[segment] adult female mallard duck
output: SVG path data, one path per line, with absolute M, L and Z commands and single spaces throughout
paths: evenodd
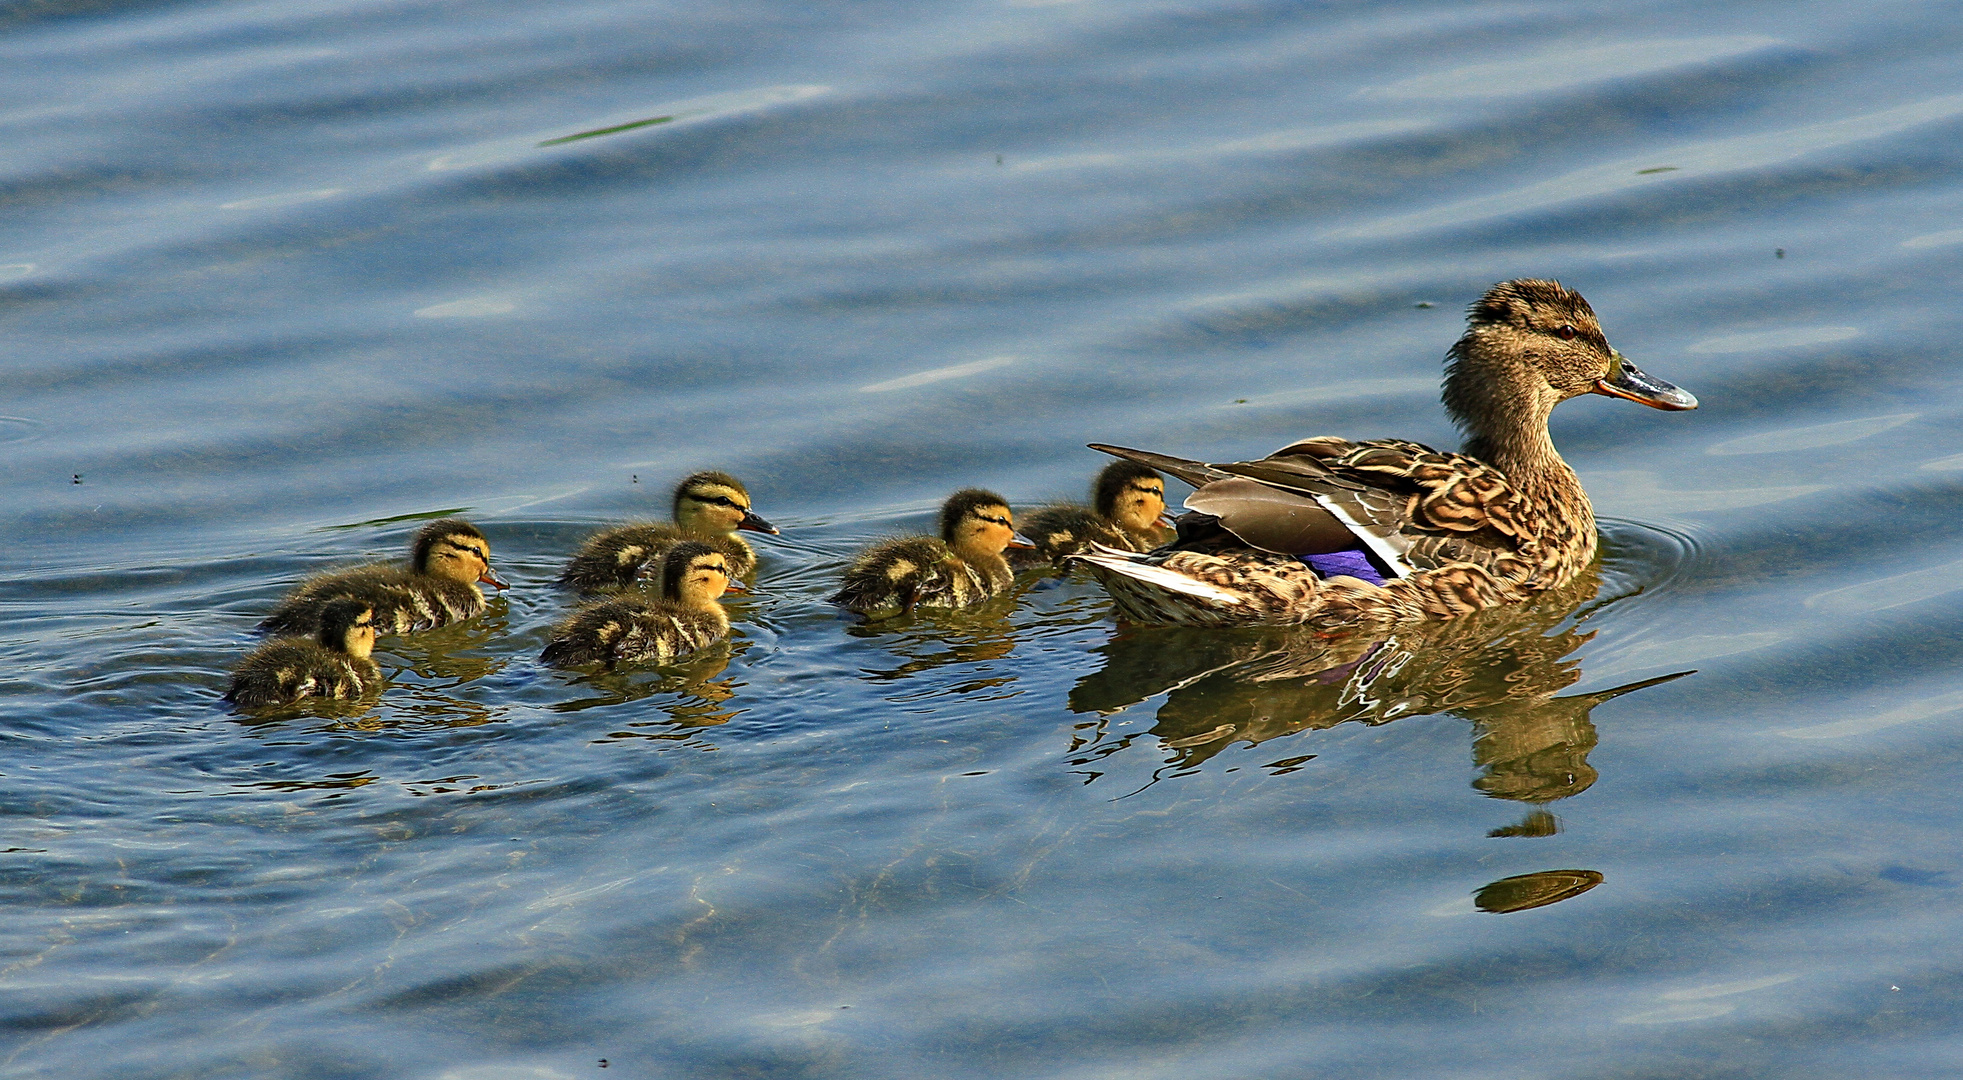
M 1329 436 L 1299 441 L 1259 461 L 1213 464 L 1099 444 L 1093 448 L 1159 469 L 1195 486 L 1174 543 L 1146 555 L 1103 549 L 1078 556 L 1110 591 L 1122 618 L 1199 625 L 1302 624 L 1329 631 L 1354 624 L 1448 617 L 1525 598 L 1566 582 L 1593 559 L 1597 538 L 1590 500 L 1548 436 L 1547 419 L 1558 403 L 1591 392 L 1669 410 L 1694 409 L 1695 397 L 1641 371 L 1609 346 L 1587 301 L 1555 282 L 1523 279 L 1496 284 L 1468 310 L 1468 329 L 1448 353 L 1443 395 L 1446 411 L 1466 435 L 1462 453 L 1446 453 L 1399 439 L 1353 442 Z
M 960 607 L 978 603 L 1008 586 L 1014 577 L 1002 553 L 1012 543 L 1027 544 L 1016 536 L 1011 511 L 1003 497 L 983 489 L 967 489 L 954 493 L 941 508 L 939 537 L 913 536 L 884 540 L 861 553 L 846 571 L 841 588 L 830 600 L 862 615 L 896 609 L 909 612 L 918 607 Z
M 406 570 L 383 562 L 312 577 L 290 594 L 257 628 L 264 633 L 310 635 L 318 628 L 321 611 L 329 601 L 342 597 L 357 598 L 373 610 L 373 623 L 380 634 L 401 634 L 438 627 L 480 615 L 487 607 L 479 582 L 501 589 L 509 587 L 490 570 L 488 541 L 478 529 L 466 521 L 452 518 L 434 521 L 417 532 L 412 543 L 410 568 Z
M 747 576 L 757 563 L 755 553 L 736 531 L 750 530 L 775 535 L 780 531 L 751 510 L 751 499 L 743 483 L 726 473 L 703 470 L 684 478 L 673 492 L 673 523 L 633 523 L 606 530 L 589 538 L 559 577 L 558 584 L 588 595 L 630 587 L 641 576 L 658 573 L 670 548 L 686 539 L 701 542 L 723 552 L 734 577 Z
M 382 685 L 382 674 L 370 657 L 376 636 L 372 607 L 363 600 L 343 597 L 324 603 L 317 614 L 317 629 L 314 638 L 284 637 L 265 643 L 248 656 L 235 671 L 224 699 L 242 708 L 261 708 L 293 704 L 304 698 L 357 699 Z
M 561 668 L 600 663 L 610 670 L 620 663 L 663 662 L 707 646 L 726 637 L 730 624 L 719 598 L 733 586 L 726 554 L 700 541 L 681 541 L 669 547 L 662 565 L 662 598 L 655 601 L 634 592 L 586 605 L 560 624 L 541 656 L 542 663 Z
M 1028 561 L 1060 561 L 1064 556 L 1090 551 L 1094 543 L 1121 550 L 1148 551 L 1172 539 L 1172 531 L 1161 523 L 1166 509 L 1164 479 L 1154 470 L 1135 461 L 1121 460 L 1108 464 L 1093 481 L 1091 506 L 1060 504 L 1039 509 L 1023 520 L 1021 532 L 1034 546 Z

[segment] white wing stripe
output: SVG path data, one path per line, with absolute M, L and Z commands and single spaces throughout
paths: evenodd
M 1402 561 L 1401 556 L 1388 542 L 1376 535 L 1363 523 L 1357 521 L 1329 497 L 1318 493 L 1309 493 L 1316 502 L 1334 516 L 1387 565 L 1397 578 L 1408 578 L 1414 571 Z
M 1105 548 L 1095 553 L 1074 555 L 1072 558 L 1173 592 L 1235 606 L 1242 606 L 1246 599 L 1234 593 L 1176 571 L 1135 561 L 1126 555 Z

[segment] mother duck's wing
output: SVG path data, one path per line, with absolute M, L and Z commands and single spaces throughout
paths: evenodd
M 1219 519 L 1221 526 L 1252 548 L 1290 555 L 1317 554 L 1363 544 L 1398 577 L 1460 561 L 1490 566 L 1500 558 L 1521 555 L 1534 541 L 1522 527 L 1520 497 L 1499 471 L 1467 455 L 1442 453 L 1420 444 L 1398 440 L 1359 442 L 1322 437 L 1292 444 L 1259 461 L 1213 464 L 1101 444 L 1091 448 L 1157 468 L 1196 487 L 1186 507 Z

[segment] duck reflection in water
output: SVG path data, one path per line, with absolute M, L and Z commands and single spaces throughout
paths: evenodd
M 509 613 L 500 604 L 476 619 L 390 640 L 376 655 L 398 678 L 406 676 L 428 688 L 438 690 L 456 689 L 501 672 L 510 661 L 497 654 L 509 630 Z
M 574 682 L 597 692 L 589 696 L 550 704 L 554 712 L 575 712 L 651 699 L 666 717 L 660 720 L 637 720 L 627 723 L 624 729 L 606 734 L 607 741 L 632 738 L 677 741 L 691 740 L 699 729 L 723 725 L 746 711 L 730 705 L 746 684 L 736 675 L 727 672 L 731 662 L 748 651 L 752 643 L 740 637 L 731 637 L 692 654 L 681 661 L 663 665 L 658 671 L 603 671 L 578 676 Z
M 1020 590 L 1014 590 L 965 609 L 922 609 L 913 613 L 847 627 L 846 633 L 856 638 L 876 640 L 900 661 L 896 666 L 862 669 L 862 676 L 871 682 L 889 682 L 952 665 L 995 661 L 1009 656 L 1017 642 L 1017 633 L 1009 618 L 1016 610 Z M 1005 666 L 1003 677 L 970 684 L 976 690 L 1015 681 Z
M 377 732 L 403 729 L 476 727 L 503 719 L 504 709 L 445 693 L 445 687 L 407 682 L 391 686 L 379 701 L 348 702 L 307 699 L 305 714 L 322 721 L 321 730 L 345 732 Z M 278 727 L 292 721 L 294 709 L 279 712 L 235 715 L 234 720 L 248 727 Z
M 376 712 L 346 726 L 370 731 L 399 727 L 473 727 L 491 723 L 502 718 L 502 710 L 460 695 L 463 688 L 501 672 L 510 662 L 496 653 L 508 631 L 508 613 L 499 605 L 479 618 L 408 637 L 394 638 L 378 657 L 390 671 L 395 686 Z
M 1353 721 L 1377 726 L 1404 717 L 1444 713 L 1473 721 L 1473 760 L 1482 769 L 1473 786 L 1490 796 L 1534 805 L 1522 823 L 1495 831 L 1492 835 L 1547 836 L 1559 825 L 1541 806 L 1585 791 L 1597 778 L 1587 756 L 1598 740 L 1590 715 L 1596 704 L 1691 672 L 1680 672 L 1584 695 L 1555 696 L 1582 678 L 1576 650 L 1595 636 L 1582 625 L 1612 600 L 1580 610 L 1599 592 L 1599 565 L 1528 603 L 1476 612 L 1455 619 L 1401 626 L 1392 633 L 1326 637 L 1299 631 L 1139 627 L 1122 632 L 1101 648 L 1105 668 L 1080 680 L 1069 697 L 1073 712 L 1100 714 L 1100 720 L 1080 725 L 1070 762 L 1083 769 L 1129 746 L 1138 735 L 1111 736 L 1109 716 L 1163 693 L 1167 695 L 1149 731 L 1172 756 L 1153 778 L 1187 773 L 1237 742 L 1251 744 Z M 1271 763 L 1278 773 L 1299 769 L 1313 754 L 1302 754 Z

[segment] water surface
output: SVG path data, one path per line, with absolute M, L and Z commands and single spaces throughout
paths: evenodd
M 1956 261 L 1963 253 L 1958 26 L 1945 5 L 977 2 L 933 5 L 74 2 L 0 12 L 0 170 L 0 521 L 1 765 L 0 1071 L 9 1076 L 534 1078 L 645 1077 L 1952 1077 L 1960 1066 L 1957 673 L 1963 484 Z M 1318 433 L 1455 443 L 1434 391 L 1464 306 L 1497 279 L 1554 276 L 1588 295 L 1620 350 L 1705 403 L 1675 416 L 1592 397 L 1561 408 L 1554 434 L 1603 516 L 1602 565 L 1544 603 L 1373 640 L 1306 645 L 1285 635 L 1117 629 L 1091 582 L 1038 575 L 984 608 L 859 627 L 822 602 L 852 549 L 928 522 L 946 492 L 980 483 L 1027 507 L 1083 489 L 1102 441 L 1224 460 Z M 548 582 L 599 524 L 663 511 L 674 480 L 701 466 L 735 471 L 778 525 L 730 644 L 673 669 L 564 674 L 533 660 L 568 603 Z M 453 512 L 481 523 L 513 588 L 474 622 L 381 645 L 391 686 L 379 703 L 241 718 L 218 700 L 259 616 L 309 572 L 400 553 L 419 521 Z

